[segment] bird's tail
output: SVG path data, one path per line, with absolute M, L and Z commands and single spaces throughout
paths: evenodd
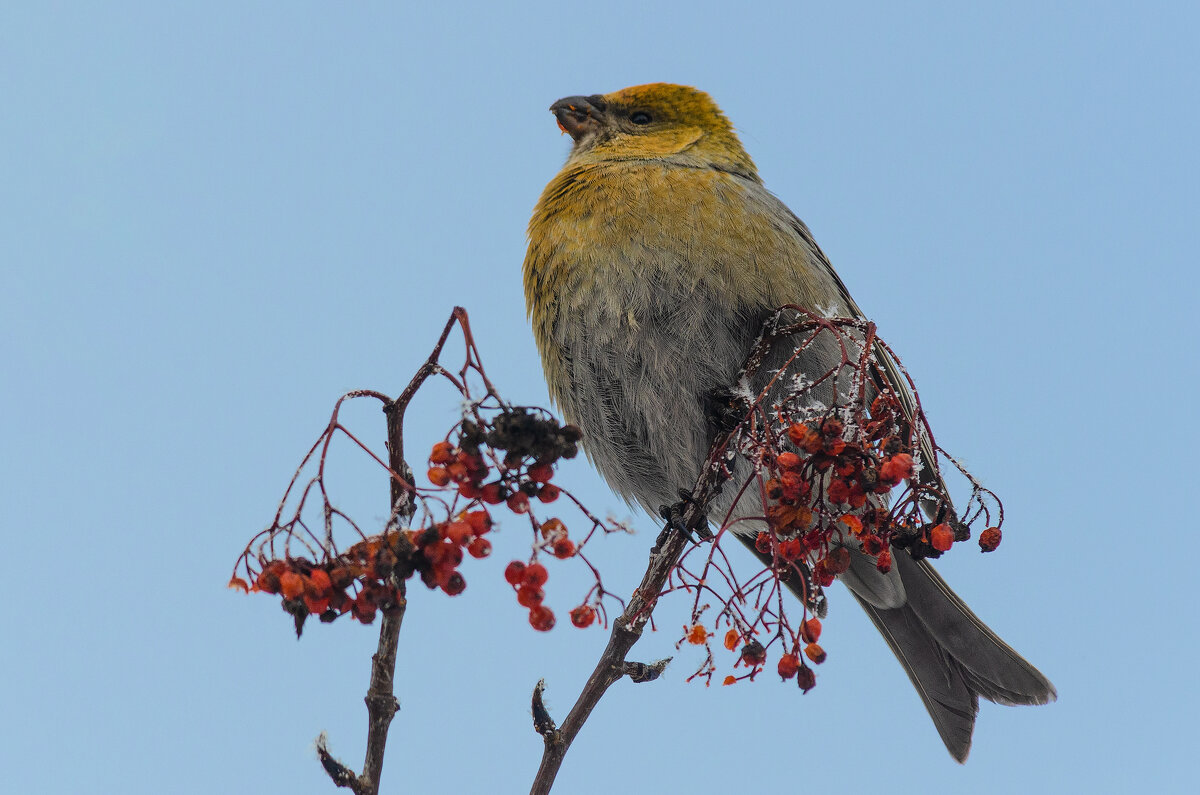
M 1056 690 L 1049 680 L 987 627 L 948 586 L 927 561 L 914 561 L 907 553 L 897 550 L 893 562 L 902 582 L 905 598 L 903 605 L 889 608 L 878 607 L 858 592 L 853 581 L 847 584 L 897 657 L 918 692 L 950 754 L 961 763 L 968 756 L 979 696 L 996 703 L 1010 705 L 1043 704 L 1056 699 Z

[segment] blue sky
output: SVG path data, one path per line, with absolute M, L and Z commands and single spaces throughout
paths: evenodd
M 366 733 L 362 701 L 376 632 L 346 621 L 295 637 L 275 601 L 226 591 L 227 572 L 246 539 L 268 522 L 284 484 L 342 392 L 360 386 L 398 393 L 455 303 L 468 307 L 491 375 L 512 401 L 547 402 L 518 275 L 529 211 L 569 149 L 546 110 L 554 99 L 665 79 L 707 89 L 732 118 L 768 185 L 807 221 L 857 299 L 912 371 L 940 441 L 1006 500 L 1006 540 L 996 555 L 952 554 L 939 569 L 985 619 L 1056 682 L 1060 701 L 1041 709 L 983 706 L 969 763 L 953 764 L 898 665 L 844 591 L 834 592 L 818 689 L 803 697 L 770 679 L 726 689 L 683 683 L 698 661 L 686 651 L 656 684 L 614 687 L 580 736 L 559 777 L 561 793 L 786 790 L 932 792 L 1186 792 L 1195 735 L 1194 494 L 1196 347 L 1200 14 L 1192 4 L 779 4 L 607 4 L 597 13 L 558 4 L 291 3 L 6 4 L 0 11 L 0 423 L 0 492 L 9 602 L 0 616 L 0 711 L 9 727 L 0 754 L 12 792 L 329 791 L 310 744 L 325 729 L 337 754 L 357 767 Z M 496 557 L 467 569 L 468 591 L 454 600 L 416 589 L 405 623 L 385 792 L 525 792 L 542 748 L 530 727 L 528 693 L 545 676 L 551 709 L 561 720 L 605 642 L 601 631 L 533 633 L 501 580 L 502 563 L 520 553 L 524 535 L 499 533 Z M 607 540 L 596 555 L 617 591 L 633 588 L 656 526 L 634 515 L 639 536 Z M 340 503 L 368 518 L 386 513 L 384 484 L 346 459 Z M 412 417 L 411 450 L 422 450 L 452 422 L 456 401 L 431 394 Z M 635 649 L 641 660 L 669 655 L 688 608 L 682 599 L 660 605 L 660 630 Z M 581 461 L 560 476 L 599 511 L 629 512 Z M 551 604 L 565 611 L 583 583 L 565 566 L 552 573 Z M 365 438 L 383 438 L 375 407 L 350 413 Z

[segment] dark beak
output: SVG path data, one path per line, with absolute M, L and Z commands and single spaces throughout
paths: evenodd
M 576 96 L 560 99 L 550 107 L 550 111 L 555 114 L 560 128 L 569 134 L 577 142 L 589 133 L 599 130 L 604 125 L 604 114 L 606 104 L 600 95 L 586 96 Z

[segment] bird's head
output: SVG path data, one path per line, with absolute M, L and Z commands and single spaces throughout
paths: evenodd
M 574 139 L 571 160 L 586 162 L 621 160 L 669 160 L 685 165 L 714 167 L 756 177 L 755 167 L 736 135 L 730 122 L 708 94 L 690 87 L 663 83 L 654 83 L 624 89 L 604 95 L 574 96 L 558 100 L 550 108 L 562 130 Z

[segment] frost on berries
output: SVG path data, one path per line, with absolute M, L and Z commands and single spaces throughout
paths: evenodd
M 328 623 L 346 615 L 367 625 L 378 615 L 406 604 L 406 583 L 414 578 L 430 589 L 455 597 L 468 589 L 467 567 L 493 555 L 494 533 L 502 524 L 527 526 L 529 543 L 517 546 L 523 559 L 509 562 L 501 575 L 513 587 L 514 601 L 527 612 L 530 626 L 546 632 L 557 623 L 553 609 L 546 603 L 550 571 L 544 562 L 579 561 L 588 568 L 594 582 L 570 613 L 573 626 L 607 625 L 606 600 L 614 597 L 605 590 L 598 570 L 587 559 L 586 546 L 597 533 L 605 534 L 620 529 L 594 516 L 566 490 L 553 483 L 559 461 L 576 456 L 581 434 L 574 426 L 564 425 L 543 409 L 513 406 L 501 400 L 483 370 L 464 322 L 468 359 L 457 374 L 436 370 L 460 392 L 463 418 L 429 450 L 423 470 L 429 486 L 410 482 L 383 462 L 388 456 L 375 453 L 341 423 L 338 416 L 345 401 L 372 397 L 390 405 L 388 397 L 365 390 L 349 393 L 338 401 L 330 421 L 293 476 L 271 526 L 254 537 L 239 558 L 229 587 L 278 596 L 300 635 L 308 616 Z M 331 443 L 342 436 L 372 459 L 406 497 L 375 535 L 367 533 L 355 519 L 332 503 L 326 481 L 326 462 Z M 471 387 L 481 380 L 485 397 L 474 398 Z M 539 518 L 550 507 L 562 509 L 557 517 Z M 415 508 L 400 516 L 402 502 Z M 573 516 L 570 529 L 563 512 Z
M 755 516 L 731 507 L 725 516 L 708 515 L 715 526 L 712 540 L 689 547 L 677 565 L 667 590 L 683 590 L 693 595 L 692 616 L 680 641 L 704 647 L 707 655 L 693 676 L 710 684 L 719 667 L 713 639 L 728 652 L 736 673 L 723 677 L 724 685 L 753 678 L 771 664 L 783 681 L 795 680 L 802 692 L 815 686 L 814 666 L 824 664 L 828 652 L 818 643 L 825 602 L 823 592 L 860 557 L 882 572 L 891 571 L 895 554 L 935 559 L 969 538 L 973 524 L 985 526 L 977 541 L 985 553 L 999 545 L 1003 511 L 1000 501 L 936 444 L 913 385 L 892 350 L 878 338 L 870 321 L 809 313 L 796 307 L 785 307 L 768 323 L 746 366 L 748 375 L 778 350 L 788 359 L 753 383 L 767 383 L 758 393 L 747 390 L 747 412 L 723 449 L 714 451 L 708 466 L 720 468 L 723 492 L 756 495 L 766 510 Z M 723 547 L 731 532 L 749 540 L 763 567 L 738 574 Z M 942 480 L 941 459 L 948 460 L 971 488 L 965 511 L 958 514 Z M 791 372 L 817 344 L 843 353 L 827 372 Z M 732 451 L 752 465 L 749 474 L 731 469 Z M 798 593 L 800 601 L 784 596 L 785 589 Z

